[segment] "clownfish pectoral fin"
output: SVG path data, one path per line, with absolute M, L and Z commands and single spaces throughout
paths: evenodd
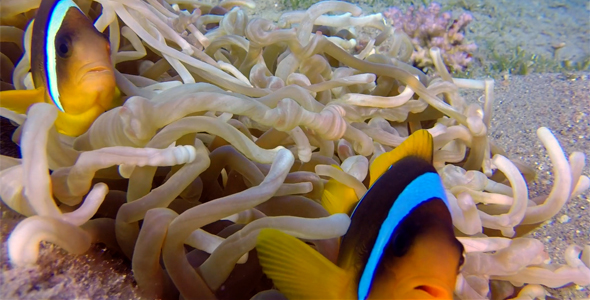
M 350 215 L 350 214 L 359 200 L 353 188 L 351 188 L 339 182 L 334 179 L 330 179 L 324 186 L 324 191 L 321 198 L 321 204 L 330 214 L 343 213 Z M 333 166 L 339 168 L 338 166 Z
M 98 105 L 94 105 L 84 113 L 73 115 L 75 114 L 70 114 L 59 111 L 58 116 L 55 122 L 56 127 L 58 132 L 66 135 L 75 137 L 80 135 L 86 132 L 95 120 L 104 112 L 104 108 Z
M 369 169 L 370 175 L 370 186 L 372 186 L 377 179 L 392 165 L 403 158 L 409 156 L 414 156 L 422 158 L 432 164 L 433 156 L 433 139 L 431 134 L 426 130 L 418 130 L 411 135 L 400 145 L 389 152 L 383 153 L 374 160 Z
M 110 109 L 121 106 L 124 104 L 124 100 L 125 100 L 122 94 L 122 93 L 118 87 L 115 87 L 115 91 L 114 93 L 113 100 L 110 107 L 107 109 Z
M 343 299 L 354 298 L 355 294 L 353 287 L 351 274 L 335 265 L 326 258 L 299 239 L 275 229 L 262 229 L 258 237 L 256 247 L 259 260 L 264 272 L 287 298 L 292 299 Z
M 44 102 L 45 92 L 45 88 L 39 88 L 32 90 L 9 90 L 0 92 L 0 107 L 5 108 L 20 114 L 25 114 L 30 106 L 36 103 Z

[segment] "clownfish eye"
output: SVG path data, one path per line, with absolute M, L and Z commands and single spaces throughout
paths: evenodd
M 70 39 L 63 37 L 61 38 L 56 39 L 55 46 L 56 51 L 59 56 L 63 58 L 68 58 L 72 53 L 73 47 L 72 47 Z

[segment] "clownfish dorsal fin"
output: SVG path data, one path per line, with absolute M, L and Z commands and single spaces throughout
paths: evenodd
M 350 215 L 350 214 L 359 200 L 353 188 L 339 182 L 332 178 L 324 185 L 324 191 L 321 198 L 321 204 L 330 214 L 343 213 Z M 343 170 L 339 166 L 335 165 L 331 165 L 339 170 Z
M 407 138 L 404 142 L 394 149 L 388 152 L 382 154 L 376 158 L 371 165 L 369 170 L 370 174 L 370 186 L 372 186 L 375 182 L 389 167 L 403 158 L 409 156 L 414 156 L 422 158 L 432 164 L 433 156 L 433 139 L 431 134 L 426 130 L 421 129 L 415 132 Z
M 265 274 L 272 279 L 275 286 L 289 299 L 351 299 L 355 297 L 352 280 L 352 274 L 337 266 L 302 241 L 278 230 L 266 228 L 261 230 L 257 239 L 256 248 L 259 260 Z

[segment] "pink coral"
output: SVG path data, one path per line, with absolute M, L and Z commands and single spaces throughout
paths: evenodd
M 464 32 L 465 28 L 473 19 L 472 15 L 468 13 L 461 14 L 458 19 L 452 20 L 451 12 L 441 12 L 441 5 L 434 2 L 427 7 L 422 6 L 417 9 L 411 5 L 404 13 L 398 7 L 391 7 L 383 12 L 384 17 L 397 29 L 401 29 L 410 37 L 415 48 L 412 58 L 413 63 L 419 67 L 428 67 L 433 65 L 432 60 L 429 54 L 429 49 L 433 47 L 440 48 L 442 56 L 446 65 L 453 71 L 463 71 L 472 60 L 470 53 L 476 50 L 477 46 L 473 43 L 464 43 Z

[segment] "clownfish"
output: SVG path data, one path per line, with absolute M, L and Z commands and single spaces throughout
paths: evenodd
M 299 239 L 273 229 L 262 229 L 258 237 L 256 248 L 262 269 L 281 292 L 290 299 L 452 299 L 457 276 L 464 260 L 464 248 L 455 236 L 448 203 L 440 177 L 432 165 L 433 151 L 432 136 L 425 130 L 418 130 L 398 147 L 376 158 L 370 168 L 371 183 L 368 190 L 352 211 L 350 228 L 341 240 L 337 263 L 333 263 Z
M 31 69 L 35 90 L 14 90 L 0 92 L 0 105 L 23 115 L 32 104 L 40 102 L 53 103 L 59 110 L 55 124 L 58 131 L 66 135 L 77 136 L 85 132 L 99 115 L 113 107 L 113 100 L 119 95 L 115 83 L 114 70 L 110 56 L 110 45 L 108 39 L 94 27 L 92 23 L 72 0 L 42 0 L 33 25 L 31 52 Z

